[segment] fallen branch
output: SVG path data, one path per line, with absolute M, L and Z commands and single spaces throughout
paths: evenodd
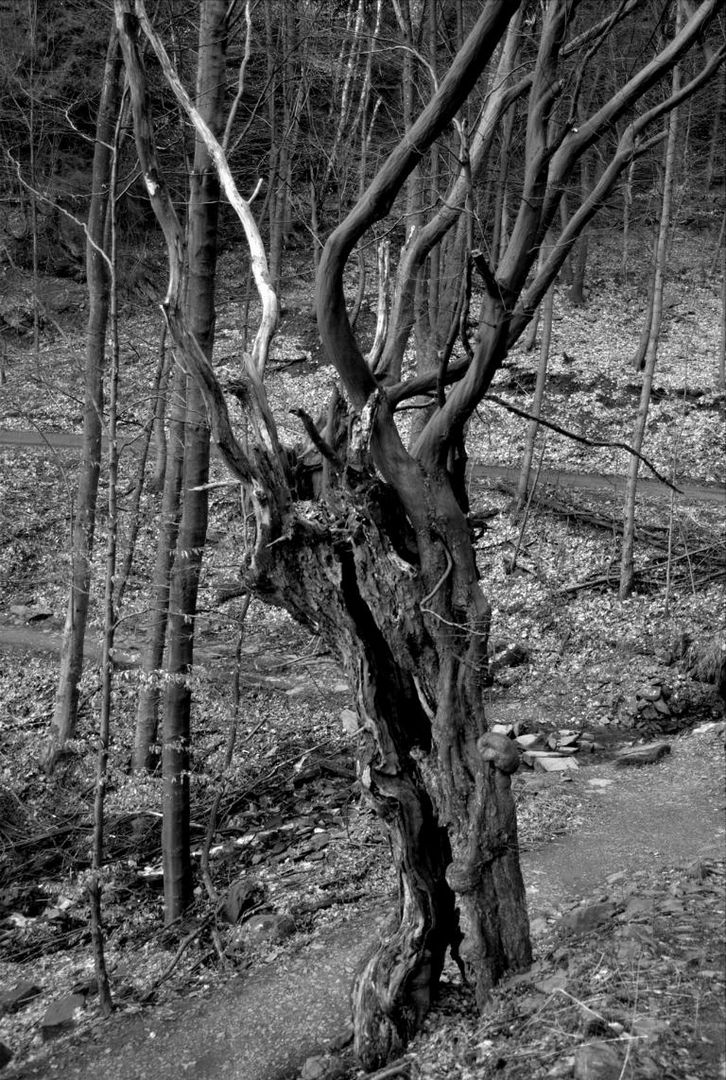
M 635 450 L 628 444 L 622 441 L 596 440 L 575 433 L 553 422 L 534 415 L 507 402 L 495 395 L 487 395 L 484 401 L 490 401 L 524 419 L 535 420 L 541 425 L 577 442 L 593 448 L 613 448 L 622 449 L 639 459 L 653 474 L 658 480 L 678 494 L 684 493 L 679 488 L 660 473 L 647 457 Z

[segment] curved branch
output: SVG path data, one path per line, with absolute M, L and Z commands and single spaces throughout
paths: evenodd
M 462 168 L 455 178 L 436 216 L 410 237 L 404 248 L 398 270 L 390 328 L 376 373 L 381 378 L 400 378 L 403 355 L 414 321 L 413 308 L 419 269 L 435 245 L 439 243 L 460 217 L 471 189 L 471 181 L 478 176 L 487 160 L 488 154 L 501 117 L 530 86 L 529 78 L 522 79 L 514 86 L 508 85 L 514 69 L 521 18 L 519 11 L 510 23 L 495 77 L 496 84 L 489 94 L 471 139 L 468 156 L 468 168 Z
M 151 205 L 166 240 L 169 266 L 169 278 L 166 296 L 161 306 L 180 356 L 192 369 L 200 384 L 208 410 L 214 438 L 235 476 L 246 482 L 262 479 L 233 434 L 222 389 L 206 357 L 187 325 L 183 315 L 183 293 L 186 256 L 184 233 L 169 193 L 157 154 L 154 128 L 148 104 L 145 70 L 138 46 L 136 23 L 129 0 L 115 0 L 116 19 L 128 80 L 138 157 Z
M 699 73 L 676 93 L 670 96 L 632 122 L 622 135 L 612 159 L 588 197 L 578 209 L 558 238 L 551 252 L 518 302 L 511 323 L 508 346 L 513 345 L 529 323 L 540 301 L 553 281 L 585 226 L 599 210 L 613 189 L 620 175 L 631 162 L 665 138 L 666 132 L 659 132 L 648 139 L 639 141 L 642 134 L 653 122 L 671 111 L 698 91 L 715 73 L 720 65 L 726 61 L 726 45 L 722 45 L 710 57 Z
M 155 53 L 170 87 L 205 145 L 218 173 L 220 181 L 226 196 L 236 213 L 244 229 L 250 253 L 250 263 L 262 306 L 262 316 L 252 349 L 252 359 L 259 374 L 264 371 L 271 340 L 277 326 L 278 312 L 278 302 L 270 278 L 264 246 L 249 202 L 242 197 L 232 176 L 225 152 L 191 100 L 180 79 L 160 39 L 153 28 L 146 12 L 143 0 L 135 0 L 135 11 L 140 24 Z
M 354 406 L 359 410 L 376 390 L 377 383 L 364 359 L 349 322 L 343 290 L 343 270 L 354 245 L 371 225 L 386 215 L 403 184 L 434 140 L 452 119 L 469 94 L 487 63 L 519 5 L 519 0 L 490 0 L 432 100 L 395 149 L 349 215 L 332 233 L 323 250 L 316 280 L 316 309 L 320 334 L 327 358 L 338 370 Z

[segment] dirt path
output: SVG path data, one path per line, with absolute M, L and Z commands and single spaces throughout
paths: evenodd
M 564 470 L 543 469 L 540 474 L 540 483 L 547 486 L 583 490 L 601 490 L 611 493 L 623 491 L 626 483 L 625 477 L 608 474 L 583 473 Z M 82 435 L 73 433 L 32 430 L 0 430 L 0 447 L 44 447 L 61 450 L 80 449 L 82 445 Z M 677 483 L 685 500 L 726 504 L 726 485 L 714 483 L 703 483 L 691 480 L 684 480 Z M 519 469 L 496 464 L 472 466 L 472 474 L 475 479 L 489 478 L 500 479 L 516 483 L 519 476 Z M 672 490 L 653 477 L 639 477 L 638 482 L 639 493 L 652 498 L 670 498 Z M 135 438 L 122 436 L 120 440 L 122 447 L 133 445 Z
M 350 975 L 367 942 L 372 939 L 390 903 L 380 897 L 349 916 L 343 912 L 334 926 L 317 930 L 298 954 L 272 963 L 254 976 L 236 979 L 205 997 L 150 1009 L 136 1015 L 120 1015 L 72 1041 L 52 1046 L 33 1064 L 3 1074 L 12 1080 L 57 1076 L 91 1080 L 178 1080 L 179 1076 L 213 1080 L 285 1080 L 295 1076 L 307 1057 L 321 1050 L 345 1028 Z M 723 739 L 711 732 L 681 737 L 674 742 L 671 756 L 652 766 L 627 771 L 609 763 L 581 769 L 573 782 L 580 797 L 582 823 L 572 834 L 522 856 L 532 919 L 555 918 L 569 905 L 601 888 L 610 894 L 618 885 L 603 885 L 614 874 L 693 861 L 708 854 L 724 853 L 724 768 Z

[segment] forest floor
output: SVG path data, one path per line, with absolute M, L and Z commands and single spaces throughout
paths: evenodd
M 525 422 L 487 402 L 472 425 L 473 465 L 497 469 L 497 476 L 473 475 L 472 504 L 482 529 L 478 552 L 483 586 L 493 605 L 495 650 L 517 643 L 521 663 L 497 670 L 489 701 L 490 719 L 533 732 L 577 731 L 597 747 L 566 780 L 522 772 L 515 781 L 537 961 L 532 978 L 509 981 L 479 1020 L 455 972 L 448 972 L 441 1003 L 402 1063 L 400 1076 L 443 1078 L 571 1076 L 576 1054 L 617 1055 L 617 1077 L 722 1080 L 723 958 L 718 949 L 723 921 L 723 704 L 714 691 L 724 643 L 724 525 L 723 397 L 715 389 L 721 309 L 712 253 L 698 237 L 674 246 L 673 278 L 645 453 L 677 486 L 694 485 L 687 497 L 644 486 L 638 509 L 637 589 L 630 601 L 617 600 L 619 491 L 594 479 L 624 475 L 628 455 L 615 445 L 597 449 L 547 434 L 536 495 L 524 520 L 512 516 L 511 470 L 521 457 Z M 121 622 L 109 793 L 104 911 L 116 1012 L 110 1024 L 97 1016 L 85 894 L 93 791 L 99 606 L 94 595 L 81 725 L 69 754 L 53 779 L 41 773 L 39 754 L 52 710 L 56 668 L 47 660 L 58 644 L 65 602 L 68 519 L 78 452 L 73 446 L 31 445 L 0 446 L 2 498 L 0 505 L 0 986 L 38 986 L 22 1003 L 0 1000 L 0 1041 L 14 1053 L 7 1075 L 59 1075 L 139 1042 L 139 1061 L 183 1028 L 194 1031 L 197 1047 L 176 1061 L 188 1076 L 296 1077 L 303 1057 L 319 1051 L 321 1032 L 311 1018 L 294 1063 L 270 1059 L 268 1073 L 233 1070 L 250 1025 L 242 1023 L 245 988 L 266 985 L 283 1009 L 322 971 L 339 1006 L 321 997 L 335 1037 L 346 1009 L 342 991 L 354 954 L 394 901 L 385 838 L 361 800 L 354 774 L 355 725 L 349 688 L 331 656 L 283 614 L 253 604 L 242 624 L 239 599 L 227 598 L 244 543 L 239 501 L 216 463 L 198 633 L 192 790 L 197 865 L 208 858 L 211 890 L 199 879 L 195 907 L 184 924 L 164 930 L 161 923 L 159 779 L 132 777 L 128 770 L 158 495 L 143 493 L 139 539 Z M 606 242 L 595 244 L 587 307 L 574 307 L 559 293 L 546 416 L 594 440 L 629 441 L 640 380 L 628 363 L 645 305 L 644 274 L 619 277 Z M 76 305 L 49 318 L 37 357 L 26 347 L 10 350 L 0 391 L 0 429 L 79 434 L 83 335 Z M 320 360 L 309 310 L 311 282 L 303 275 L 288 285 L 269 387 L 287 439 L 301 438 L 286 410 L 294 403 L 315 412 L 334 375 Z M 148 414 L 158 328 L 154 311 L 134 303 L 122 321 L 124 355 L 122 428 L 129 440 L 140 440 Z M 221 366 L 235 362 L 244 310 L 244 268 L 226 261 L 217 334 Z M 498 378 L 497 396 L 527 410 L 537 357 L 519 348 Z M 655 738 L 672 742 L 671 757 L 633 772 L 613 768 L 614 748 Z M 308 1063 L 306 1080 L 353 1072 L 345 1056 Z M 132 492 L 138 459 L 131 442 L 121 461 L 124 491 Z M 46 1024 L 49 1008 L 66 1000 L 68 1027 Z M 222 789 L 212 847 L 205 844 L 211 806 Z M 230 725 L 238 729 L 233 765 L 224 765 Z M 100 582 L 105 519 L 102 488 L 97 573 Z M 212 1038 L 217 1015 L 226 1015 L 226 1044 Z M 596 914 L 566 922 L 580 899 Z M 593 478 L 583 488 L 562 480 L 582 473 Z M 273 1042 L 287 1028 L 269 1013 Z

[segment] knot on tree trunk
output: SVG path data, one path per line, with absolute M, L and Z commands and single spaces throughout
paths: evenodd
M 479 886 L 481 881 L 481 862 L 466 862 L 456 860 L 447 867 L 445 874 L 447 883 L 454 893 L 458 895 L 463 895 L 474 892 Z
M 518 747 L 508 736 L 495 732 L 487 732 L 477 740 L 477 748 L 482 759 L 489 762 L 502 772 L 509 775 L 516 771 L 520 763 L 520 756 Z

